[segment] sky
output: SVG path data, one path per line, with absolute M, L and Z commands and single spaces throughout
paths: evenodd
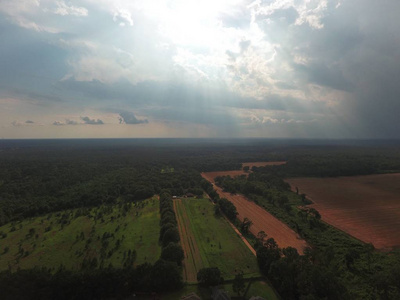
M 76 138 L 207 137 L 323 138 L 382 139 L 400 138 L 400 17 L 400 2 L 396 0 L 255 0 L 166 0 L 126 1 L 86 0 L 76 1 L 54 0 L 0 0 L 0 138 Z

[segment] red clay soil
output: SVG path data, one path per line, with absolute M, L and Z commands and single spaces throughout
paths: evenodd
M 324 221 L 346 232 L 360 240 L 368 243 L 372 243 L 377 249 L 386 250 L 400 247 L 400 173 L 396 174 L 388 174 L 361 176 L 329 178 L 292 178 L 286 180 L 291 186 L 294 191 L 297 186 L 299 189 L 299 193 L 304 193 L 315 204 L 309 205 L 319 211 Z
M 250 228 L 251 233 L 256 236 L 258 232 L 263 231 L 270 237 L 274 238 L 281 249 L 289 246 L 296 248 L 300 254 L 303 254 L 304 248 L 308 246 L 306 242 L 297 235 L 292 229 L 269 213 L 264 209 L 242 195 L 237 194 L 233 195 L 229 192 L 225 192 L 219 187 L 215 185 L 214 178 L 215 173 L 218 173 L 222 175 L 228 175 L 229 171 L 225 172 L 213 172 L 201 173 L 202 177 L 211 182 L 221 198 L 226 198 L 234 204 L 239 214 L 238 218 L 241 222 L 246 217 L 250 219 L 253 223 L 253 224 Z
M 203 266 L 202 260 L 201 258 L 199 249 L 195 238 L 193 234 L 190 229 L 190 222 L 184 205 L 183 204 L 181 199 L 177 199 L 173 201 L 175 213 L 177 217 L 178 226 L 180 237 L 180 243 L 184 252 L 183 269 L 184 280 L 187 282 L 197 282 L 197 273 Z

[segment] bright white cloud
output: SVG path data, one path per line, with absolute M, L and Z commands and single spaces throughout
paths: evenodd
M 0 3 L 0 12 L 9 18 L 14 23 L 21 27 L 39 32 L 48 32 L 55 33 L 59 31 L 56 27 L 46 24 L 42 24 L 42 20 L 37 17 L 43 15 L 43 10 L 41 6 L 41 2 L 38 0 L 23 0 L 19 1 L 7 0 L 2 0 Z
M 79 7 L 71 5 L 67 5 L 64 1 L 56 1 L 56 5 L 57 7 L 53 10 L 55 14 L 56 14 L 64 16 L 68 15 L 79 16 L 86 16 L 88 15 L 88 11 L 87 9 L 83 7 Z
M 129 11 L 125 9 L 119 8 L 115 10 L 113 14 L 113 21 L 117 23 L 121 26 L 124 27 L 122 26 L 128 25 L 133 26 L 133 22 L 132 17 L 130 11 Z

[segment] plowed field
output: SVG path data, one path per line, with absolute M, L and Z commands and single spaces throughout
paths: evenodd
M 340 229 L 365 242 L 371 242 L 376 248 L 386 250 L 396 247 L 400 247 L 400 174 L 383 174 L 376 175 L 330 178 L 293 178 L 285 180 L 294 188 L 298 187 L 300 193 L 304 193 L 315 203 L 310 205 L 319 211 L 324 221 Z
M 202 177 L 209 181 L 213 184 L 215 189 L 221 198 L 225 198 L 232 202 L 236 207 L 239 214 L 238 217 L 241 221 L 246 217 L 250 219 L 254 224 L 249 228 L 252 234 L 257 235 L 258 232 L 263 231 L 270 237 L 274 238 L 278 245 L 282 248 L 290 246 L 296 248 L 299 253 L 303 253 L 304 248 L 307 247 L 307 243 L 298 236 L 296 232 L 295 232 L 285 224 L 279 220 L 262 208 L 242 195 L 237 194 L 233 196 L 230 192 L 225 192 L 219 187 L 214 184 L 215 173 L 221 174 L 216 176 L 230 175 L 230 171 L 225 172 L 213 172 L 201 173 Z

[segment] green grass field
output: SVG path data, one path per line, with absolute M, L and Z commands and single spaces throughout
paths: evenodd
M 191 198 L 187 199 L 182 199 L 183 204 L 187 213 L 190 225 L 190 229 L 193 233 L 197 242 L 204 267 L 218 267 L 220 270 L 224 279 L 232 279 L 239 270 L 243 271 L 246 277 L 260 276 L 257 262 L 255 257 L 223 217 L 216 217 L 214 213 L 214 208 L 211 202 L 207 199 L 196 199 Z
M 119 204 L 111 206 L 103 206 L 90 209 L 82 209 L 68 210 L 18 222 L 14 222 L 0 227 L 0 233 L 7 234 L 5 238 L 0 239 L 0 270 L 23 268 L 30 268 L 36 266 L 43 266 L 57 269 L 61 264 L 68 269 L 80 269 L 84 259 L 91 267 L 102 266 L 107 267 L 110 263 L 115 267 L 121 267 L 125 264 L 140 264 L 146 262 L 153 263 L 160 257 L 161 249 L 158 244 L 159 232 L 159 203 L 156 197 L 131 204 Z

